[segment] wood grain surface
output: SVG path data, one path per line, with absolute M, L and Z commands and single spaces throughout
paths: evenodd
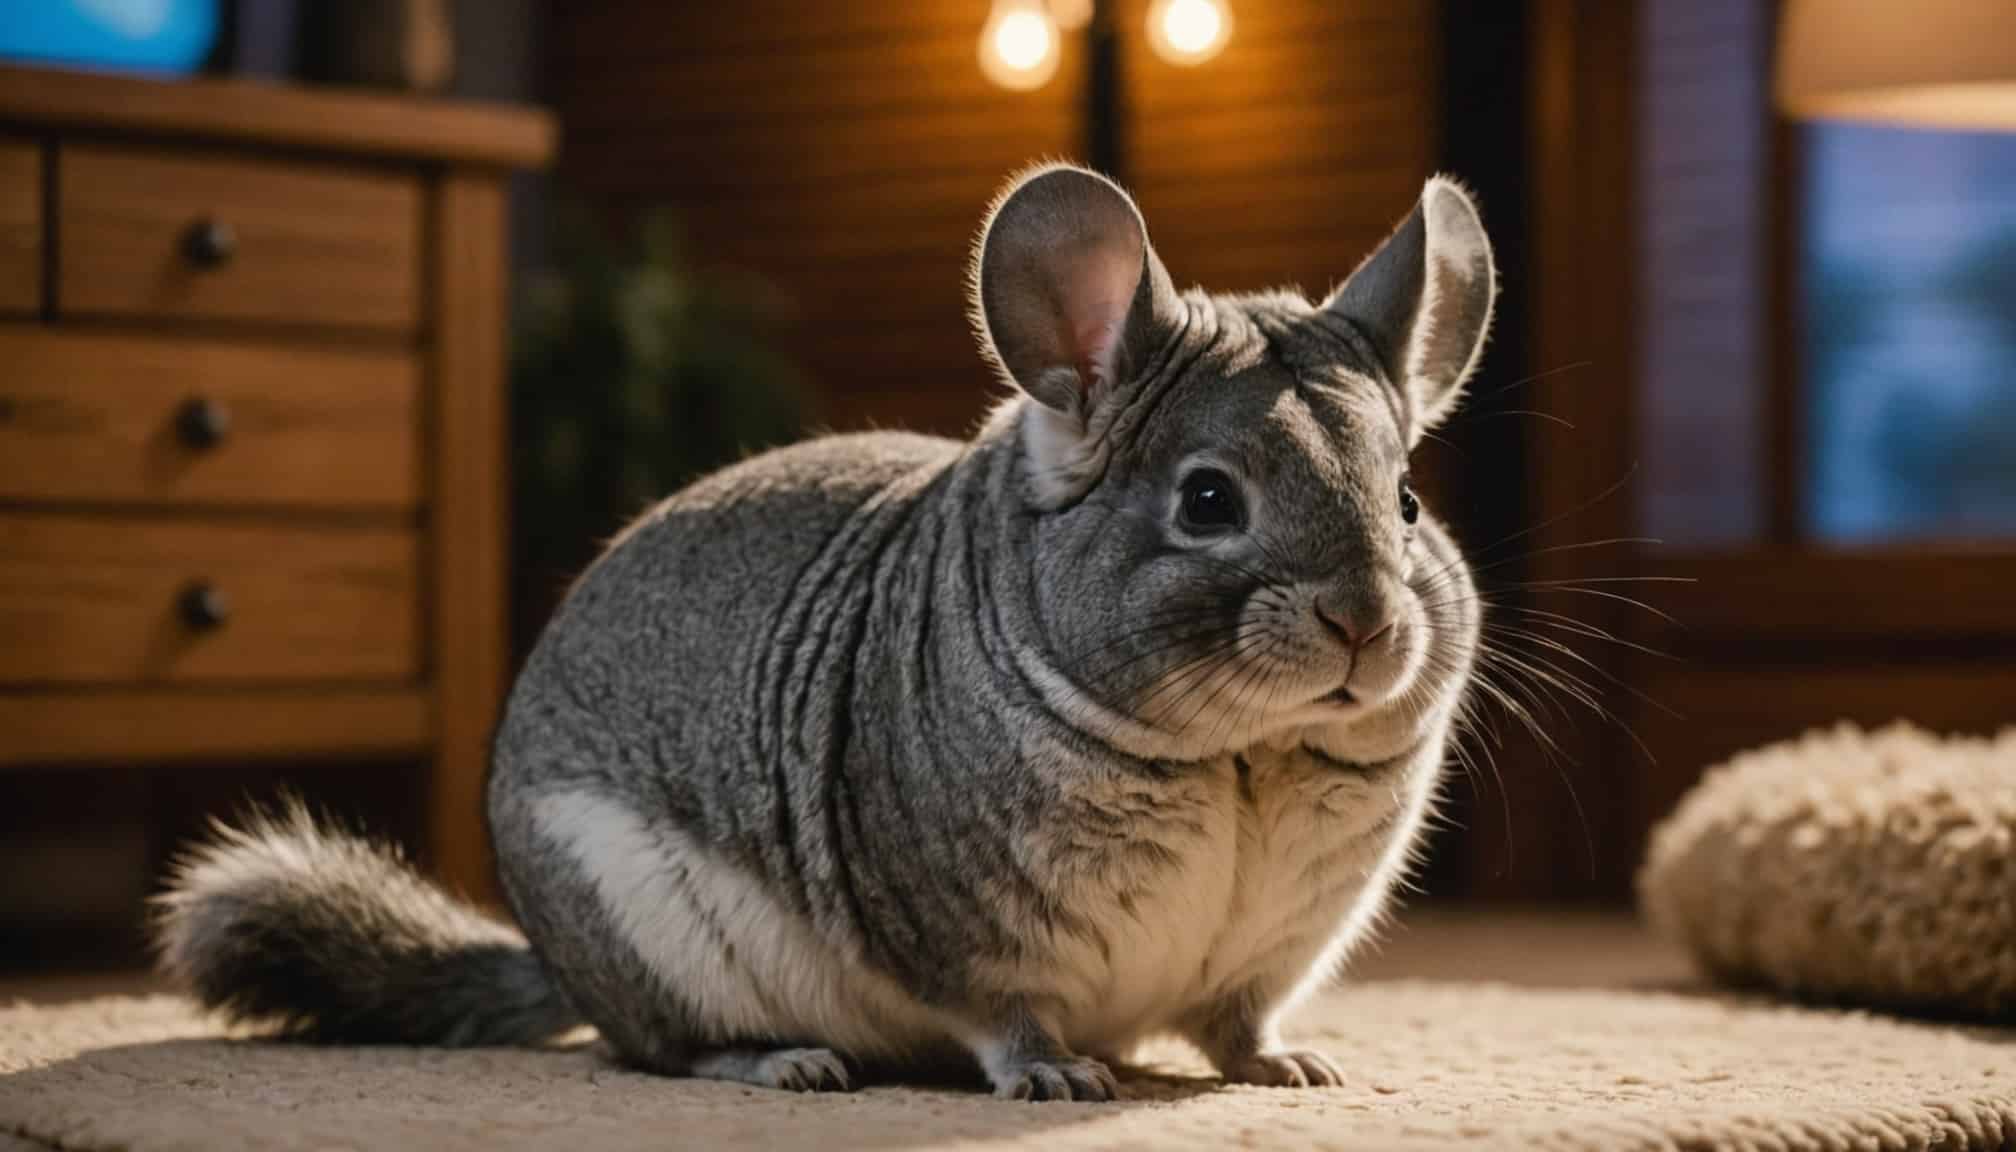
M 32 143 L 0 137 L 0 313 L 31 313 L 39 311 L 42 302 L 43 252 L 43 193 L 41 152 Z
M 506 437 L 508 422 L 505 394 L 497 383 L 504 371 L 508 264 L 503 240 L 507 199 L 502 181 L 478 176 L 451 176 L 434 188 L 434 217 L 439 226 L 431 277 L 438 326 L 431 356 L 434 512 L 430 555 L 433 598 L 429 618 L 436 702 L 436 758 L 429 803 L 430 853 L 435 870 L 460 890 L 480 899 L 495 897 L 495 876 L 483 816 L 483 787 L 488 771 L 491 739 L 507 684 L 508 645 L 505 572 L 508 532 Z
M 309 760 L 416 755 L 426 748 L 431 728 L 428 693 L 418 688 L 317 687 L 310 689 L 247 689 L 217 692 L 123 688 L 84 692 L 0 692 L 0 765 L 51 766 L 119 762 L 156 764 L 270 758 Z
M 0 503 L 23 501 L 262 508 L 411 509 L 420 503 L 418 360 L 405 350 L 185 339 L 21 325 L 0 330 Z M 209 442 L 187 423 L 206 414 L 217 436 Z
M 419 543 L 411 530 L 316 527 L 239 518 L 208 520 L 68 515 L 0 511 L 0 685 L 201 684 L 368 681 L 401 683 L 416 678 L 420 665 Z M 182 597 L 201 584 L 221 595 L 229 617 L 209 628 L 191 626 L 182 613 Z
M 421 199 L 418 178 L 388 172 L 240 158 L 219 153 L 170 153 L 140 148 L 64 144 L 58 159 L 58 315 L 228 320 L 407 333 L 419 327 Z M 210 268 L 190 258 L 185 248 L 191 231 L 208 223 L 230 230 L 234 252 Z
M 544 110 L 440 99 L 419 100 L 366 92 L 300 88 L 248 80 L 181 78 L 169 81 L 44 68 L 0 66 L 0 119 L 51 125 L 220 140 L 264 146 L 508 167 L 540 166 L 551 157 L 557 138 L 555 122 Z

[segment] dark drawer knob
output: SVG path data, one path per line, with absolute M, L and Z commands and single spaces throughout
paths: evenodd
M 231 421 L 229 409 L 222 403 L 206 397 L 194 397 L 184 402 L 177 413 L 176 422 L 177 434 L 184 445 L 195 450 L 209 450 L 221 444 L 229 432 Z
M 237 248 L 237 236 L 229 224 L 213 218 L 204 218 L 191 225 L 184 237 L 183 248 L 185 259 L 193 266 L 200 269 L 216 269 L 228 264 L 234 256 Z
M 207 581 L 198 581 L 185 588 L 179 600 L 179 611 L 186 626 L 195 632 L 209 632 L 222 628 L 228 621 L 230 613 L 229 603 L 222 591 Z

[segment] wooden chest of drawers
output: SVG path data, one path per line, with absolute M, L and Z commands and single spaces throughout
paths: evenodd
M 478 893 L 490 887 L 479 808 L 487 745 L 505 679 L 505 181 L 511 169 L 544 164 L 552 149 L 551 123 L 539 112 L 213 82 L 159 82 L 0 68 L 0 765 L 389 755 L 430 760 L 430 855 L 449 880 Z

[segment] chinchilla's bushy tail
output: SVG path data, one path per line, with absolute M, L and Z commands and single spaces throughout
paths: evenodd
M 154 935 L 161 967 L 182 982 L 201 1002 L 235 1022 L 261 1025 L 284 1037 L 321 1042 L 467 1046 L 532 1044 L 552 1038 L 579 1022 L 520 934 L 425 880 L 392 849 L 316 825 L 302 804 L 290 801 L 277 815 L 258 815 L 236 828 L 218 825 L 211 839 L 189 850 L 175 865 L 167 889 L 155 902 Z

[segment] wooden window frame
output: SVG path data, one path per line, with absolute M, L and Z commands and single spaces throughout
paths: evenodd
M 1677 627 L 1623 612 L 1614 616 L 1640 637 L 1687 646 L 1746 638 L 1790 642 L 1852 637 L 1909 644 L 2016 640 L 2016 539 L 1834 545 L 1811 538 L 1802 524 L 1805 388 L 1800 356 L 1798 214 L 1801 197 L 1803 131 L 1767 105 L 1757 113 L 1771 118 L 1770 155 L 1756 195 L 1767 223 L 1753 257 L 1764 267 L 1768 319 L 1758 330 L 1766 373 L 1754 395 L 1765 481 L 1761 538 L 1749 545 L 1640 547 L 1612 556 L 1617 572 L 1691 581 L 1695 589 L 1661 597 L 1681 619 Z M 1574 516 L 1577 535 L 1631 537 L 1645 528 L 1630 488 L 1592 508 L 1581 508 L 1598 490 L 1633 473 L 1642 431 L 1634 339 L 1640 320 L 1633 284 L 1643 202 L 1627 170 L 1642 128 L 1643 61 L 1605 64 L 1605 57 L 1636 56 L 1640 0 L 1614 6 L 1580 0 L 1535 0 L 1533 172 L 1535 183 L 1535 371 L 1587 362 L 1605 379 L 1599 387 L 1569 375 L 1535 382 L 1534 407 L 1581 428 L 1615 430 L 1581 437 L 1576 461 L 1564 461 L 1548 427 L 1533 430 L 1529 458 L 1548 461 L 1527 480 L 1531 522 Z M 1532 576 L 1565 578 L 1586 570 L 1586 563 L 1541 561 Z M 1769 35 L 1756 49 L 1769 60 Z
M 1652 87 L 1650 0 L 1528 0 L 1528 262 L 1519 285 L 1529 299 L 1523 406 L 1549 415 L 1525 424 L 1524 525 L 1554 525 L 1521 543 L 1534 549 L 1516 572 L 1527 583 L 1654 576 L 1690 583 L 1592 586 L 1644 597 L 1673 621 L 1600 597 L 1543 603 L 1620 637 L 1624 645 L 1564 637 L 1615 724 L 1582 715 L 1551 723 L 1555 766 L 1536 749 L 1500 766 L 1509 782 L 1505 833 L 1517 854 L 1497 849 L 1497 813 L 1471 813 L 1470 891 L 1503 899 L 1628 899 L 1648 831 L 1708 764 L 1738 749 L 1843 719 L 1874 725 L 1905 716 L 1937 729 L 1978 729 L 2005 722 L 2016 686 L 2016 541 L 1833 546 L 1802 532 L 1805 388 L 1799 363 L 1798 250 L 1802 131 L 1771 110 L 1765 83 L 1756 115 L 1770 118 L 1753 196 L 1760 221 L 1745 259 L 1763 280 L 1764 321 L 1754 326 L 1756 386 L 1726 403 L 1756 404 L 1743 412 L 1758 504 L 1741 545 L 1617 545 L 1595 550 L 1549 550 L 1561 545 L 1641 536 L 1647 503 L 1638 469 L 1650 414 L 1642 362 L 1653 292 L 1640 277 L 1652 195 L 1641 167 Z M 1757 64 L 1768 67 L 1776 7 L 1758 19 Z M 1712 76 L 1729 61 L 1722 55 L 1686 64 L 1690 75 Z
M 1808 382 L 1803 365 L 1799 220 L 1805 196 L 1807 130 L 1768 105 L 1759 114 L 1770 117 L 1770 151 L 1763 185 L 1754 192 L 1764 205 L 1768 319 L 1761 332 L 1768 374 L 1758 397 L 1765 461 L 1764 538 L 1754 546 L 1663 550 L 1645 560 L 1645 567 L 1691 581 L 1706 594 L 1686 597 L 1685 628 L 1703 637 L 1687 644 L 1724 646 L 1732 637 L 1792 644 L 1811 639 L 1821 655 L 1832 637 L 1882 640 L 1908 648 L 1961 653 L 1958 643 L 2016 640 L 2016 538 L 1834 545 L 1812 537 L 1804 517 L 1809 452 Z M 1774 53 L 1775 15 L 1758 47 L 1768 62 Z

